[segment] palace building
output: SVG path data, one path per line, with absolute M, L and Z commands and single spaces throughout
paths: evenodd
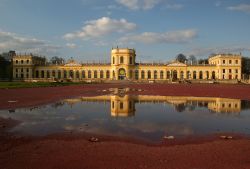
M 233 80 L 237 81 L 241 79 L 242 58 L 241 55 L 227 54 L 220 54 L 209 57 L 208 64 L 187 64 L 176 61 L 165 63 L 136 63 L 136 53 L 135 49 L 121 48 L 116 48 L 111 50 L 110 63 L 88 63 L 80 64 L 71 59 L 68 63 L 60 65 L 56 64 L 46 64 L 41 58 L 31 55 L 17 55 L 13 57 L 13 80 L 31 81 L 72 81 L 77 82 L 81 81 L 94 82 L 102 82 L 114 80 L 148 81 L 150 82 L 171 81 L 183 81 L 187 80 L 194 81 L 229 80 L 227 81 Z

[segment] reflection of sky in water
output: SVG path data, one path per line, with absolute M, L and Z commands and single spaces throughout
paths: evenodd
M 17 132 L 34 135 L 43 135 L 66 131 L 88 132 L 92 133 L 135 137 L 153 140 L 158 140 L 165 135 L 173 135 L 178 137 L 196 134 L 209 134 L 217 132 L 233 132 L 250 134 L 250 112 L 248 108 L 237 112 L 224 113 L 226 112 L 217 113 L 210 110 L 205 106 L 192 106 L 192 109 L 185 104 L 184 110 L 183 108 L 181 112 L 176 111 L 175 105 L 169 103 L 163 102 L 158 103 L 146 102 L 139 103 L 138 101 L 133 102 L 135 107 L 135 111 L 132 116 L 125 117 L 111 116 L 111 101 L 105 101 L 91 102 L 82 101 L 72 104 L 61 102 L 44 106 L 37 107 L 32 109 L 26 108 L 18 109 L 13 113 L 9 113 L 9 111 L 3 110 L 0 111 L 0 117 L 11 118 L 22 121 L 22 123 L 10 130 L 13 132 Z

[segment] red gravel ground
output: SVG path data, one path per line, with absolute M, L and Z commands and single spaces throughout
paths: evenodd
M 56 135 L 36 138 L 23 136 L 21 137 L 9 135 L 6 131 L 19 122 L 14 122 L 10 119 L 0 119 L 0 169 L 65 169 L 89 169 L 106 168 L 104 169 L 133 168 L 138 169 L 142 168 L 163 169 L 167 168 L 174 169 L 250 169 L 250 138 L 236 135 L 232 140 L 219 139 L 218 136 L 209 136 L 205 138 L 166 141 L 165 143 L 158 145 L 153 145 L 140 141 L 131 140 L 126 138 L 109 138 L 105 136 L 97 136 L 101 141 L 94 143 L 88 141 L 89 135 L 78 136 L 74 134 Z M 0 109 L 10 109 L 20 107 L 26 107 L 44 104 L 66 98 L 81 96 L 86 96 L 104 94 L 109 93 L 103 90 L 115 87 L 126 87 L 142 89 L 142 92 L 134 92 L 134 94 L 167 95 L 223 97 L 250 100 L 250 86 L 244 85 L 225 85 L 203 84 L 132 84 L 128 85 L 110 84 L 98 84 L 94 85 L 72 86 L 62 87 L 40 88 L 18 89 L 0 89 Z M 15 103 L 10 103 L 7 101 L 18 101 Z

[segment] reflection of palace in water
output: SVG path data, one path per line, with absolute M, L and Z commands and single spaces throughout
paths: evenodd
M 134 116 L 136 111 L 135 106 L 136 103 L 164 103 L 169 104 L 174 106 L 176 111 L 180 112 L 186 109 L 190 111 L 196 107 L 207 107 L 211 111 L 217 113 L 240 113 L 241 109 L 241 99 L 216 98 L 210 97 L 199 97 L 177 96 L 160 96 L 138 95 L 128 95 L 126 94 L 122 96 L 120 95 L 108 95 L 88 97 L 83 97 L 75 99 L 69 99 L 63 100 L 67 103 L 71 105 L 78 102 L 110 102 L 111 114 L 112 117 L 125 117 Z

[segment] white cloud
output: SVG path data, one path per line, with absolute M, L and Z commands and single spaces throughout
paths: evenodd
M 67 47 L 72 49 L 77 48 L 77 45 L 73 43 L 67 43 L 66 45 Z
M 108 4 L 107 9 L 112 10 L 112 9 L 116 9 L 116 10 L 121 8 L 121 7 L 114 5 L 109 5 Z
M 11 50 L 15 50 L 18 52 L 38 53 L 49 54 L 53 54 L 58 52 L 58 49 L 62 48 L 59 46 L 50 44 L 48 41 L 36 39 L 37 38 L 32 38 L 18 35 L 14 33 L 2 31 L 0 29 L 0 50 L 5 51 Z
M 108 42 L 102 41 L 97 41 L 93 44 L 96 46 L 108 46 L 110 44 Z
M 167 9 L 179 10 L 183 8 L 184 6 L 181 4 L 168 4 L 164 7 Z
M 82 30 L 64 35 L 64 39 L 68 39 L 66 40 L 78 38 L 84 39 L 97 38 L 114 32 L 119 33 L 130 31 L 135 29 L 136 28 L 136 24 L 128 22 L 127 20 L 123 19 L 118 20 L 109 18 L 110 17 L 102 17 L 102 18 L 85 22 L 85 24 L 82 28 Z
M 250 4 L 239 4 L 239 5 L 227 7 L 228 10 L 236 11 L 247 12 L 245 13 L 250 13 Z
M 145 32 L 141 34 L 137 35 L 129 35 L 121 38 L 120 41 L 125 42 L 135 42 L 148 43 L 146 44 L 153 43 L 186 43 L 197 37 L 197 31 L 193 29 L 188 29 L 190 30 L 184 30 L 168 32 L 161 33 L 149 32 Z
M 118 3 L 132 10 L 144 9 L 145 10 L 151 9 L 155 6 L 160 3 L 161 0 L 116 0 Z
M 216 1 L 215 4 L 216 7 L 220 7 L 222 4 L 222 2 L 220 1 Z

